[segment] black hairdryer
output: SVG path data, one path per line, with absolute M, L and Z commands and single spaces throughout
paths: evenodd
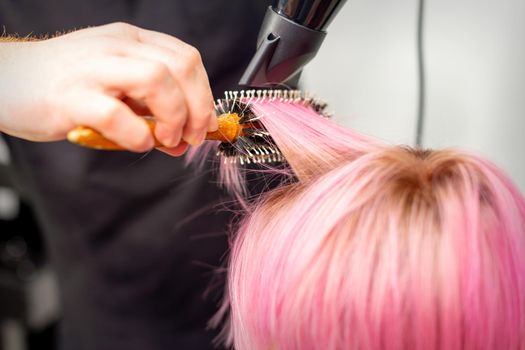
M 256 52 L 238 84 L 253 87 L 273 87 L 281 85 L 296 87 L 303 68 L 317 53 L 326 35 L 326 28 L 347 0 L 273 0 L 273 4 L 268 9 L 261 28 L 259 34 Z

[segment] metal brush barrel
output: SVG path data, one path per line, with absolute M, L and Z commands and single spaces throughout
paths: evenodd
M 316 55 L 326 35 L 325 30 L 346 0 L 274 0 L 273 5 L 269 7 L 259 33 L 257 51 L 238 84 L 255 87 L 273 87 L 285 85 L 291 87 L 296 87 L 303 67 Z

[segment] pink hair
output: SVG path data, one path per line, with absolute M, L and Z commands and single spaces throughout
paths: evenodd
M 225 307 L 229 307 L 229 336 L 237 350 L 383 349 L 525 349 L 525 201 L 511 181 L 495 166 L 477 156 L 456 150 L 428 151 L 384 145 L 350 131 L 319 115 L 309 108 L 277 101 L 252 106 L 288 161 L 297 181 L 274 190 L 262 197 L 251 206 L 234 239 L 229 266 L 228 285 Z

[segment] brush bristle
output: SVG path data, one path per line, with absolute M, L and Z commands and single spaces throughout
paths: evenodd
M 226 91 L 224 99 L 218 99 L 215 105 L 216 114 L 235 113 L 240 116 L 239 124 L 256 123 L 256 127 L 251 126 L 243 129 L 244 135 L 240 137 L 233 143 L 220 143 L 218 150 L 217 155 L 223 158 L 224 162 L 245 164 L 260 163 L 269 163 L 284 162 L 285 160 L 281 152 L 269 134 L 264 127 L 259 121 L 259 117 L 252 110 L 249 106 L 259 103 L 275 100 L 297 104 L 307 105 L 318 113 L 329 118 L 329 115 L 324 111 L 327 105 L 324 101 L 315 98 L 308 93 L 298 90 L 243 90 L 239 91 Z

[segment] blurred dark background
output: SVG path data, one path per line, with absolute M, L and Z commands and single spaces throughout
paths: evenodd
M 45 244 L 42 239 L 31 208 L 20 195 L 6 165 L 2 164 L 0 168 L 0 316 L 0 350 L 11 350 L 54 349 L 54 338 L 56 326 L 59 316 L 56 285 L 52 271 L 47 265 Z M 6 158 L 5 149 L 2 149 L 2 158 Z

